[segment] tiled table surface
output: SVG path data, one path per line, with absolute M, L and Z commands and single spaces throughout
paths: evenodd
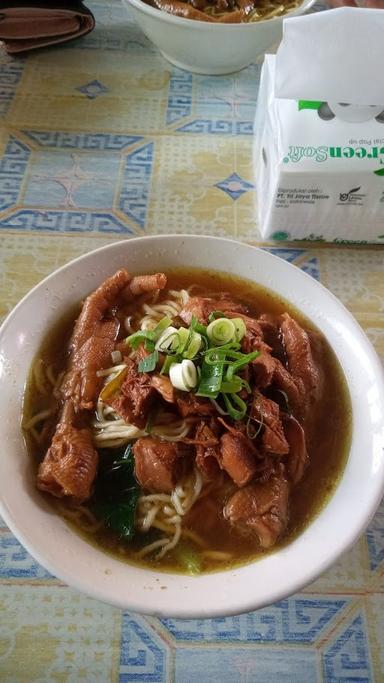
M 97 17 L 97 29 L 86 38 L 62 49 L 44 50 L 21 61 L 0 55 L 0 315 L 4 316 L 29 288 L 61 264 L 96 247 L 135 235 L 184 232 L 223 235 L 258 241 L 254 220 L 254 189 L 251 163 L 252 127 L 259 72 L 258 64 L 236 75 L 217 78 L 195 76 L 174 68 L 162 59 L 129 18 L 118 0 L 88 2 Z M 0 527 L 0 681 L 6 683 L 66 683 L 123 681 L 223 683 L 367 683 L 384 681 L 384 510 L 382 506 L 363 538 L 331 569 L 300 594 L 259 611 L 238 617 L 200 621 L 156 619 L 123 612 L 77 594 L 47 573 L 26 553 L 4 525 Z M 304 269 L 331 289 L 355 315 L 384 359 L 384 252 L 378 248 L 301 247 L 262 245 Z

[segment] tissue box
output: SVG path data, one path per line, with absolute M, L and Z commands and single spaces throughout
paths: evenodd
M 314 240 L 341 243 L 384 243 L 384 103 L 384 49 L 381 37 L 384 32 L 384 11 L 343 8 L 305 17 L 288 19 L 284 23 L 284 37 L 276 56 L 266 55 L 262 70 L 255 126 L 254 158 L 260 231 L 263 238 L 279 240 Z

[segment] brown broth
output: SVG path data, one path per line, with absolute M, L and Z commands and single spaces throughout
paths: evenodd
M 226 499 L 234 487 L 228 478 L 225 486 L 195 504 L 185 520 L 185 528 L 203 538 L 209 548 L 213 550 L 231 552 L 234 559 L 228 561 L 204 560 L 203 571 L 215 571 L 249 563 L 290 543 L 312 522 L 333 494 L 345 467 L 350 445 L 352 417 L 350 398 L 342 370 L 330 346 L 322 336 L 322 353 L 320 361 L 327 383 L 326 391 L 307 419 L 305 426 L 310 463 L 303 478 L 293 490 L 290 497 L 290 519 L 288 529 L 278 543 L 269 551 L 262 550 L 256 541 L 236 533 L 223 518 L 220 512 Z M 315 326 L 290 304 L 270 291 L 241 278 L 226 275 L 216 271 L 204 271 L 196 269 L 179 269 L 167 273 L 169 289 L 187 288 L 192 284 L 199 283 L 195 293 L 204 295 L 227 291 L 235 298 L 247 304 L 251 315 L 257 316 L 264 312 L 279 314 L 288 311 L 305 329 L 319 332 Z M 143 566 L 149 565 L 162 571 L 179 572 L 183 571 L 172 551 L 162 560 L 147 559 L 139 561 L 132 557 L 132 548 L 105 529 L 93 534 L 86 533 L 71 522 L 72 527 L 89 541 L 121 559 Z M 52 363 L 57 371 L 64 367 L 67 355 L 66 349 L 78 308 L 57 324 L 47 337 L 38 355 L 47 364 Z M 32 374 L 27 383 L 24 404 L 24 421 L 49 405 L 49 397 L 41 397 L 36 388 Z M 37 446 L 31 438 L 27 438 L 28 449 L 38 463 L 43 458 L 49 441 Z M 207 519 L 211 519 L 216 505 L 218 512 L 213 524 L 207 526 Z M 151 541 L 145 536 L 145 545 Z M 55 506 L 55 501 L 48 497 Z M 133 549 L 138 547 L 134 542 Z

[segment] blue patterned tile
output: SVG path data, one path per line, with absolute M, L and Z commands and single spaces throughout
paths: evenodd
M 204 118 L 208 115 L 213 120 L 219 119 L 242 122 L 253 122 L 254 118 L 260 73 L 260 66 L 252 65 L 246 69 L 236 74 L 220 77 L 219 79 L 205 76 L 196 76 L 196 104 L 194 110 L 197 118 Z
M 126 159 L 124 173 L 124 184 L 120 194 L 119 203 L 119 207 L 123 213 L 144 229 L 145 225 L 147 209 L 147 204 L 152 174 L 152 167 L 154 147 L 154 143 L 149 143 L 128 154 Z
M 100 96 L 108 92 L 108 88 L 101 83 L 101 82 L 95 79 L 87 83 L 76 88 L 79 91 L 85 95 L 89 99 L 95 99 Z
M 41 211 L 28 209 L 16 211 L 0 221 L 0 228 L 9 229 L 42 231 L 55 232 L 95 232 L 129 234 L 133 234 L 133 230 L 130 226 L 123 223 L 112 214 L 99 212 L 71 211 L 53 211 L 47 210 Z
M 120 156 L 113 151 L 100 155 L 97 151 L 94 155 L 90 151 L 84 152 L 80 150 L 74 152 L 67 150 L 54 151 L 44 150 L 35 156 L 34 161 L 30 165 L 28 177 L 26 181 L 23 203 L 31 207 L 45 207 L 53 209 L 87 208 L 91 210 L 111 210 L 113 206 L 113 200 L 119 172 Z
M 38 131 L 25 131 L 26 135 L 41 148 L 32 153 L 26 145 L 15 137 L 10 137 L 0 163 L 0 211 L 17 206 L 13 211 L 0 218 L 0 228 L 9 228 L 23 230 L 45 230 L 49 231 L 134 233 L 136 229 L 142 229 L 145 225 L 149 191 L 152 178 L 152 166 L 154 143 L 148 143 L 138 147 L 143 138 L 139 136 Z M 116 199 L 116 189 L 122 174 L 122 187 Z M 119 209 L 124 215 L 115 215 L 115 209 Z M 23 184 L 23 195 L 20 202 L 20 190 Z
M 15 93 L 23 72 L 24 66 L 24 60 L 16 59 L 9 57 L 4 57 L 5 61 L 0 66 L 0 117 L 5 116 L 13 99 Z
M 12 136 L 10 136 L 3 155 L 0 160 L 0 211 L 5 209 L 15 204 L 18 198 L 21 186 L 30 155 L 30 151 L 26 145 Z
M 139 681 L 143 683 L 161 683 L 166 680 L 167 662 L 167 650 L 165 644 L 157 635 L 145 619 L 130 613 L 124 613 L 122 617 L 122 628 L 119 679 L 120 683 L 128 683 L 132 681 Z
M 366 637 L 366 628 L 363 617 L 360 613 L 345 629 L 325 651 L 323 655 L 325 683 L 369 683 L 373 680 L 372 676 L 369 649 Z
M 253 123 L 249 121 L 240 122 L 223 120 L 197 119 L 183 125 L 175 130 L 181 133 L 209 134 L 218 135 L 253 135 Z
M 250 190 L 254 189 L 254 185 L 246 181 L 242 178 L 236 173 L 233 173 L 227 178 L 215 184 L 215 186 L 224 192 L 234 200 L 236 200 L 246 192 Z
M 371 523 L 366 533 L 366 535 L 368 546 L 371 570 L 374 571 L 384 563 L 384 500 L 383 500 L 379 509 Z
M 316 280 L 320 281 L 320 271 L 318 258 L 312 255 L 304 249 L 295 249 L 275 247 L 263 247 L 263 249 L 289 262 L 299 266 L 301 270 L 312 276 Z
M 189 116 L 192 110 L 192 86 L 193 78 L 191 73 L 174 68 L 169 84 L 168 97 L 166 118 L 166 122 L 168 125 L 188 116 Z
M 67 149 L 96 150 L 111 150 L 120 151 L 136 143 L 143 138 L 139 136 L 102 133 L 96 133 L 48 131 L 32 131 L 26 130 L 22 132 L 42 147 L 47 147 Z
M 315 683 L 319 680 L 317 676 L 317 659 L 315 651 L 302 648 L 291 650 L 275 648 L 256 647 L 250 648 L 233 647 L 226 649 L 220 647 L 210 648 L 180 648 L 176 649 L 175 670 L 175 682 L 180 683 Z
M 37 579 L 54 578 L 39 565 L 10 533 L 5 533 L 0 535 L 0 578 L 5 579 Z
M 342 611 L 349 601 L 343 599 L 331 600 L 318 597 L 311 599 L 294 597 L 277 603 L 269 607 L 242 616 L 201 620 L 185 620 L 163 619 L 161 623 L 177 641 L 191 642 L 219 642 L 290 643 L 306 644 L 313 643 Z
M 302 249 L 297 249 L 273 247 L 265 247 L 262 249 L 268 252 L 280 257 L 289 262 L 292 263 L 298 258 L 303 256 L 306 250 Z

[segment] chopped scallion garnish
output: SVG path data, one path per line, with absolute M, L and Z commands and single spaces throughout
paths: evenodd
M 203 396 L 211 398 L 216 398 L 220 390 L 222 380 L 223 368 L 222 362 L 215 365 L 210 365 L 206 363 L 204 359 L 201 369 L 201 377 L 197 392 L 196 392 L 198 396 Z
M 243 357 L 239 359 L 229 366 L 226 373 L 226 377 L 227 381 L 231 381 L 233 378 L 235 372 L 242 368 L 260 355 L 260 351 L 255 351 L 249 354 L 242 354 Z
M 211 312 L 208 317 L 208 322 L 210 323 L 218 318 L 224 318 L 226 317 L 224 312 L 217 310 L 215 310 Z
M 207 330 L 207 335 L 212 345 L 217 346 L 221 346 L 229 343 L 235 341 L 236 329 L 235 325 L 232 320 L 222 317 L 214 320 L 208 325 Z
M 224 401 L 228 414 L 235 420 L 239 420 L 243 419 L 246 413 L 247 409 L 247 404 L 235 393 L 230 394 L 223 394 Z

